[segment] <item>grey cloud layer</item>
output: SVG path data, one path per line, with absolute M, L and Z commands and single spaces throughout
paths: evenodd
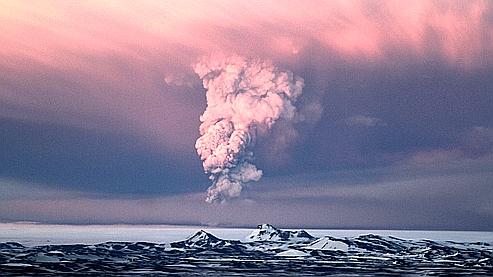
M 403 168 L 392 168 L 362 172 L 345 172 L 284 178 L 266 178 L 257 185 L 262 189 L 247 191 L 244 198 L 217 205 L 209 205 L 204 203 L 202 194 L 183 195 L 171 197 L 146 197 L 135 195 L 127 198 L 117 198 L 113 195 L 106 196 L 59 193 L 52 191 L 51 195 L 41 194 L 36 198 L 26 199 L 22 197 L 8 199 L 0 201 L 0 218 L 12 220 L 29 220 L 56 223 L 163 223 L 198 224 L 228 226 L 254 226 L 260 222 L 270 222 L 279 226 L 294 227 L 300 226 L 326 228 L 378 228 L 490 230 L 493 228 L 493 207 L 490 200 L 493 196 L 493 190 L 490 185 L 493 178 L 491 167 L 487 170 L 463 173 L 426 172 L 416 172 L 405 175 Z M 400 176 L 396 176 L 393 171 L 400 172 Z

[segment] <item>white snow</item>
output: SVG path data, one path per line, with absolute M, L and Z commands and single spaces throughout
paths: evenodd
M 281 230 L 276 228 L 269 224 L 262 224 L 257 226 L 257 228 L 251 232 L 249 236 L 244 239 L 247 241 L 255 242 L 268 241 L 294 241 L 292 242 L 301 241 L 306 241 L 310 240 L 309 234 L 302 230 L 293 231 L 285 230 Z
M 276 254 L 276 256 L 289 257 L 302 257 L 311 256 L 310 254 L 305 252 L 293 249 L 290 249 Z
M 191 243 L 195 243 L 203 240 L 207 240 L 215 237 L 202 230 L 200 230 L 192 236 L 187 239 L 187 241 Z
M 339 241 L 335 241 L 333 240 L 329 237 L 322 237 L 311 243 L 307 246 L 305 247 L 306 249 L 317 250 L 339 250 L 347 252 L 349 248 L 349 247 L 346 243 Z
M 4 263 L 6 264 L 1 264 L 2 266 L 15 267 L 32 267 L 34 266 L 30 264 L 20 263 Z

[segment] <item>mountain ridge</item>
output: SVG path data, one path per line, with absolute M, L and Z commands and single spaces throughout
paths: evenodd
M 244 241 L 223 239 L 203 230 L 199 230 L 184 240 L 168 243 L 132 242 L 120 242 L 114 241 L 89 245 L 82 244 L 62 245 L 48 245 L 27 247 L 15 242 L 0 243 L 0 271 L 3 276 L 34 275 L 56 276 L 74 272 L 123 276 L 143 273 L 143 268 L 150 274 L 173 274 L 177 275 L 204 274 L 218 276 L 231 274 L 252 275 L 258 274 L 276 276 L 280 273 L 291 275 L 309 275 L 325 273 L 336 274 L 381 274 L 383 269 L 386 273 L 399 274 L 434 275 L 493 275 L 493 246 L 485 242 L 468 243 L 452 241 L 412 240 L 374 234 L 361 235 L 354 237 L 340 237 L 324 236 L 317 238 L 299 231 L 285 231 L 268 224 L 260 224 Z

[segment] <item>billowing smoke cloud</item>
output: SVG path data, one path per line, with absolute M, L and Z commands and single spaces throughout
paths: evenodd
M 267 135 L 272 126 L 280 119 L 287 120 L 294 120 L 296 114 L 295 101 L 301 95 L 304 82 L 302 78 L 294 76 L 292 72 L 280 70 L 269 61 L 253 60 L 237 56 L 211 58 L 201 61 L 193 67 L 195 71 L 203 81 L 203 85 L 206 89 L 207 107 L 201 118 L 200 135 L 196 142 L 197 152 L 203 162 L 204 171 L 209 174 L 213 184 L 208 188 L 207 202 L 222 202 L 230 198 L 239 196 L 246 183 L 259 180 L 263 172 L 255 167 L 253 150 L 258 134 Z

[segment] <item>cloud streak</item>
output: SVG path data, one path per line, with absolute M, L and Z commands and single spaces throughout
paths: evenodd
M 391 66 L 405 59 L 426 62 L 440 60 L 460 68 L 475 68 L 490 65 L 493 42 L 490 1 L 414 1 L 408 4 L 397 1 L 374 2 L 370 1 L 312 1 L 308 2 L 288 1 L 280 5 L 275 1 L 254 2 L 250 3 L 214 1 L 203 3 L 192 1 L 169 2 L 165 1 L 142 1 L 137 4 L 117 1 L 74 3 L 40 1 L 34 6 L 24 2 L 1 2 L 2 33 L 0 31 L 0 68 L 2 72 L 0 94 L 2 116 L 32 120 L 41 120 L 90 128 L 108 129 L 109 125 L 113 128 L 144 132 L 158 143 L 171 144 L 184 148 L 182 137 L 193 137 L 189 133 L 176 136 L 172 134 L 194 129 L 192 118 L 186 123 L 190 128 L 173 128 L 173 120 L 165 120 L 187 108 L 184 102 L 199 106 L 204 102 L 190 101 L 188 96 L 178 96 L 179 91 L 191 91 L 190 87 L 198 89 L 198 81 L 190 66 L 203 56 L 212 52 L 231 53 L 269 59 L 280 65 L 297 72 L 308 66 L 313 67 L 310 71 L 324 71 L 327 65 L 306 63 L 311 60 L 328 60 L 335 62 L 332 57 L 337 57 L 348 63 L 387 64 Z M 314 87 L 320 92 L 310 94 L 324 94 L 324 88 Z M 171 111 L 164 114 L 160 107 L 165 107 Z M 162 129 L 174 130 L 163 134 Z M 313 97 L 314 103 L 321 98 Z
M 389 48 L 405 47 L 424 57 L 435 50 L 451 62 L 474 65 L 492 46 L 491 22 L 488 18 L 491 7 L 489 1 L 414 1 L 410 4 L 399 1 L 312 1 L 308 3 L 299 1 L 288 1 L 281 5 L 276 1 L 268 1 L 247 3 L 215 0 L 204 3 L 193 1 L 181 1 L 177 3 L 169 1 L 142 1 L 138 4 L 117 1 L 74 3 L 57 2 L 47 3 L 40 2 L 35 6 L 17 2 L 4 2 L 1 15 L 5 22 L 1 41 L 6 42 L 1 53 L 16 57 L 29 56 L 33 59 L 50 64 L 57 63 L 70 67 L 64 56 L 80 53 L 100 54 L 113 53 L 135 59 L 145 59 L 145 53 L 138 50 L 144 48 L 159 47 L 164 55 L 171 50 L 175 55 L 180 44 L 195 53 L 222 50 L 232 50 L 241 53 L 269 52 L 271 56 L 297 56 L 314 41 L 326 49 L 338 52 L 349 57 L 381 58 L 389 55 Z M 241 39 L 248 39 L 261 47 L 240 43 Z M 24 40 L 27 35 L 31 36 L 29 42 Z M 182 48 L 180 57 L 184 57 Z
M 328 181 L 325 175 L 295 176 L 288 178 L 265 178 L 260 185 L 261 189 L 246 192 L 244 199 L 238 199 L 219 205 L 209 205 L 203 202 L 203 194 L 186 194 L 164 197 L 145 197 L 137 195 L 121 198 L 111 195 L 56 193 L 49 194 L 43 193 L 27 200 L 12 194 L 10 199 L 3 199 L 0 203 L 0 218 L 13 221 L 24 220 L 40 221 L 46 223 L 132 223 L 139 224 L 152 223 L 195 224 L 214 226 L 255 226 L 260 222 L 269 222 L 278 226 L 314 228 L 358 228 L 472 230 L 492 230 L 493 208 L 490 200 L 493 195 L 493 190 L 489 185 L 493 177 L 490 170 L 486 175 L 478 172 L 457 173 L 437 172 L 431 174 L 421 170 L 410 175 L 396 176 L 393 171 L 405 172 L 397 168 L 386 168 L 375 171 L 336 173 Z M 474 191 L 482 191 L 482 195 L 477 195 Z M 373 177 L 379 171 L 378 178 Z
M 350 126 L 373 127 L 378 126 L 384 126 L 386 125 L 381 119 L 374 117 L 360 115 L 356 115 L 350 117 L 345 120 L 346 124 Z

